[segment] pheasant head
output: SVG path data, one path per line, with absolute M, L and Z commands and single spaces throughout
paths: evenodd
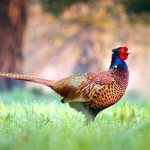
M 112 49 L 113 54 L 112 55 L 112 59 L 110 67 L 110 69 L 115 68 L 119 68 L 117 69 L 122 68 L 127 69 L 127 64 L 126 66 L 125 60 L 127 60 L 130 53 L 131 53 L 133 52 L 126 47 L 117 47 L 119 48 Z

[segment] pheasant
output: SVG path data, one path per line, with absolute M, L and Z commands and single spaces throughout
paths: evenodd
M 117 47 L 119 48 L 112 49 L 112 58 L 109 70 L 108 71 L 93 73 L 86 73 L 74 75 L 70 77 L 56 81 L 44 79 L 32 76 L 24 75 L 20 74 L 6 73 L 0 73 L 0 77 L 5 78 L 10 78 L 18 80 L 22 80 L 34 82 L 39 83 L 45 85 L 49 87 L 62 97 L 62 98 L 61 102 L 64 103 L 68 102 L 71 107 L 76 109 L 77 111 L 81 111 L 86 116 L 87 120 L 94 120 L 94 119 L 99 112 L 112 105 L 119 101 L 122 97 L 123 96 L 128 84 L 129 76 L 128 67 L 125 61 L 126 59 L 127 61 L 128 55 L 132 52 L 126 47 Z

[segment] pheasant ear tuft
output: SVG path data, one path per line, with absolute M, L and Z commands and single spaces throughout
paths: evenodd
M 117 52 L 118 50 L 118 48 L 114 48 L 113 50 L 112 48 L 112 52 Z
M 113 52 L 125 51 L 124 52 L 128 51 L 128 50 L 127 46 L 124 46 L 120 47 L 112 49 L 112 53 Z

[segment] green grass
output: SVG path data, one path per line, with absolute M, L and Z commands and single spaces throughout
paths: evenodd
M 55 95 L 45 94 L 39 93 L 34 91 L 34 93 L 29 91 L 16 91 L 18 90 L 8 93 L 0 93 L 0 150 L 45 150 L 49 149 L 60 150 L 107 150 L 148 150 L 150 149 L 150 104 L 148 101 L 135 103 L 127 100 L 123 100 L 116 105 L 107 109 L 98 115 L 95 121 L 91 123 L 87 126 L 84 125 L 85 121 L 84 115 L 81 114 L 72 109 L 66 104 L 64 105 L 60 103 Z

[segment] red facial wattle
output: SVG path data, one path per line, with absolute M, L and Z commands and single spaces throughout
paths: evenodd
M 127 54 L 128 48 L 126 47 L 120 47 L 118 51 L 120 59 L 122 60 L 126 60 L 128 57 L 128 52 Z

